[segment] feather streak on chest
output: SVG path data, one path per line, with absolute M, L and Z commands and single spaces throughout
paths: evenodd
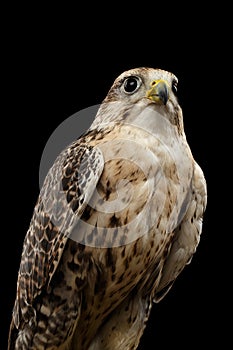
M 147 270 L 152 267 L 156 259 L 160 260 L 162 253 L 151 241 L 144 242 L 140 239 L 126 246 L 111 248 L 97 248 L 85 247 L 83 254 L 87 254 L 91 263 L 87 279 L 87 283 L 82 293 L 82 308 L 79 322 L 74 339 L 78 339 L 82 344 L 80 349 L 88 349 L 88 341 L 93 338 L 97 331 L 107 320 L 112 311 L 116 309 L 120 304 L 129 294 L 133 289 L 137 288 L 147 275 L 148 278 Z M 160 265 L 157 271 L 159 275 Z M 156 273 L 153 278 L 157 278 Z

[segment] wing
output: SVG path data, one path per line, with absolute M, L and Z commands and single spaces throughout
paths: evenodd
M 97 148 L 86 145 L 79 140 L 74 143 L 64 151 L 59 156 L 50 170 L 46 178 L 38 199 L 29 228 L 24 241 L 22 256 L 18 275 L 17 292 L 13 313 L 11 328 L 23 329 L 25 323 L 32 325 L 35 318 L 35 311 L 33 304 L 37 296 L 41 294 L 44 289 L 47 289 L 55 272 L 61 257 L 74 221 L 82 214 L 95 188 L 104 167 L 104 162 L 101 151 Z M 9 339 L 14 338 L 10 331 Z
M 207 200 L 207 195 L 206 182 L 201 168 L 195 162 L 194 167 L 194 173 L 192 183 L 192 197 L 185 215 L 182 221 L 175 231 L 173 243 L 162 272 L 162 277 L 154 298 L 154 302 L 159 302 L 167 293 L 182 270 L 191 261 L 193 254 L 194 254 L 199 243 L 200 237 L 202 230 L 202 220 L 206 206 Z

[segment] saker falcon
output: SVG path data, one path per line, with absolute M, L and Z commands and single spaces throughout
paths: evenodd
M 207 197 L 206 183 L 202 170 L 193 157 L 184 132 L 182 111 L 176 96 L 178 80 L 174 74 L 160 69 L 146 68 L 137 68 L 125 72 L 116 79 L 102 103 L 92 124 L 85 134 L 66 148 L 57 158 L 46 177 L 33 213 L 32 219 L 24 241 L 18 277 L 16 297 L 9 334 L 8 350 L 66 350 L 132 350 L 137 348 L 149 317 L 153 302 L 158 302 L 165 296 L 182 270 L 190 261 L 199 243 Z

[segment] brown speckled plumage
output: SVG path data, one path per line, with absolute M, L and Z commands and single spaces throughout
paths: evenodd
M 159 69 L 139 68 L 125 72 L 115 81 L 90 128 L 81 138 L 74 142 L 61 153 L 48 173 L 34 210 L 33 216 L 24 242 L 21 262 L 18 276 L 17 291 L 9 337 L 9 350 L 66 350 L 132 350 L 137 348 L 149 316 L 153 301 L 158 302 L 164 297 L 184 267 L 191 259 L 198 245 L 202 228 L 202 220 L 206 205 L 206 184 L 202 171 L 193 158 L 184 133 L 182 112 L 173 89 L 178 80 L 173 74 Z M 138 86 L 134 91 L 124 91 L 126 79 L 135 76 Z M 150 90 L 157 84 L 161 90 Z

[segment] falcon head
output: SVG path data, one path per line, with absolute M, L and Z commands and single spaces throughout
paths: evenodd
M 105 100 L 106 101 L 120 100 L 126 102 L 137 103 L 137 101 L 144 99 L 149 99 L 148 103 L 153 102 L 159 105 L 166 105 L 169 100 L 172 101 L 176 100 L 177 87 L 178 81 L 177 77 L 173 74 L 169 72 L 160 69 L 146 68 L 135 68 L 127 71 L 121 74 L 114 82 Z
M 180 132 L 182 132 L 183 124 L 182 112 L 177 99 L 177 91 L 178 79 L 173 73 L 160 69 L 143 67 L 141 68 L 137 68 L 126 71 L 116 78 L 106 97 L 101 105 L 96 117 L 98 120 L 98 124 L 104 123 L 124 121 L 132 122 L 133 114 L 131 110 L 137 108 L 140 112 L 148 107 L 161 114 L 173 124 L 177 126 Z

